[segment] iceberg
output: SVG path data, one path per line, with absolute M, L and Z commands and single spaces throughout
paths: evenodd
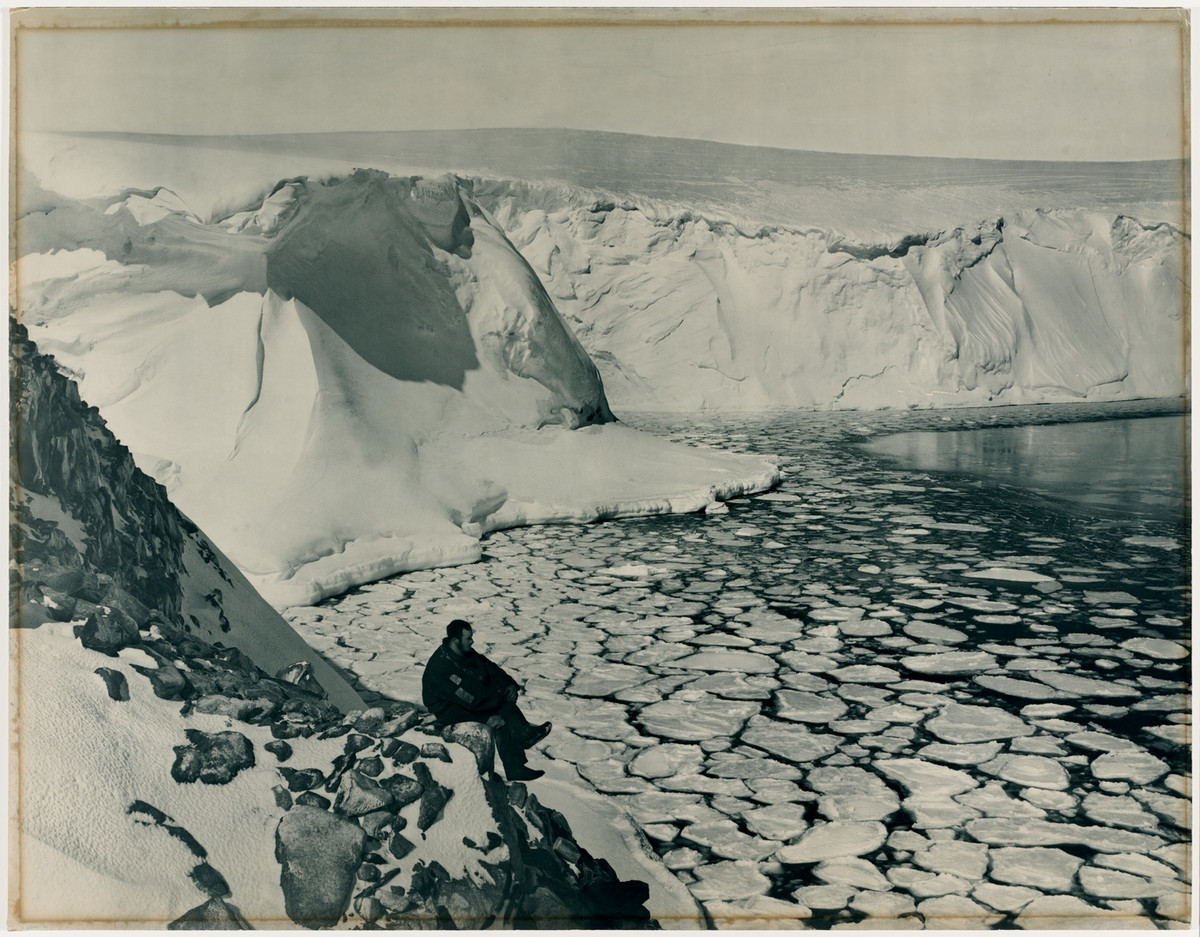
M 478 560 L 481 535 L 516 524 L 591 520 L 669 511 L 699 511 L 718 500 L 769 487 L 780 478 L 776 465 L 754 457 L 699 450 L 636 432 L 614 421 L 599 373 L 525 260 L 458 177 L 418 178 L 360 169 L 344 176 L 268 183 L 253 205 L 214 219 L 212 202 L 190 207 L 183 186 L 62 195 L 26 178 L 18 229 L 17 288 L 19 315 L 42 350 L 53 355 L 141 466 L 167 488 L 174 503 L 203 526 L 264 597 L 276 607 L 305 604 L 395 572 Z

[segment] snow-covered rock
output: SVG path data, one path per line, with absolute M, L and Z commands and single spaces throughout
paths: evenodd
M 164 490 L 137 468 L 127 449 L 114 440 L 94 408 L 81 401 L 76 386 L 58 373 L 53 360 L 39 353 L 20 325 L 13 325 L 10 360 L 13 371 L 15 460 L 13 482 L 14 554 L 20 582 L 12 593 L 11 621 L 14 627 L 34 627 L 47 620 L 79 621 L 84 643 L 109 655 L 140 639 L 138 629 L 181 630 L 193 638 L 243 652 L 257 666 L 272 674 L 301 663 L 313 687 L 343 709 L 361 708 L 362 699 L 260 596 L 206 535 L 168 501 Z M 97 633 L 103 618 L 120 616 L 133 631 L 118 640 Z M 147 660 L 152 669 L 161 669 L 163 661 Z

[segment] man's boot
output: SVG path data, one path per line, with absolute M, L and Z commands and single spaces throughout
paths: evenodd
M 495 731 L 496 749 L 504 768 L 505 777 L 510 781 L 525 781 L 537 779 L 544 775 L 543 771 L 529 768 L 526 762 L 524 750 L 509 731 L 507 725 L 502 725 Z
M 529 749 L 547 737 L 552 728 L 552 723 L 548 721 L 532 727 L 522 740 L 521 744 L 524 749 Z

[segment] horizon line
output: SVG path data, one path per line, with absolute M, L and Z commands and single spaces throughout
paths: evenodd
M 630 137 L 650 140 L 683 141 L 731 147 L 824 155 L 991 163 L 1102 164 L 1136 164 L 1191 161 L 1189 155 L 1127 159 L 1052 159 L 1037 157 L 991 157 L 833 150 L 788 147 L 768 144 L 738 143 L 699 137 L 664 136 L 626 131 L 565 127 L 496 126 L 492 127 L 428 128 L 352 130 L 313 130 L 250 132 L 179 132 L 126 130 L 36 129 L 20 130 L 16 133 L 45 133 L 80 136 L 165 137 L 219 139 L 233 138 L 325 137 L 354 134 L 375 135 L 400 134 L 454 134 L 515 132 L 538 133 L 572 133 Z

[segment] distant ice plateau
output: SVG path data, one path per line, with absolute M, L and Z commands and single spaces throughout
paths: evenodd
M 25 134 L 18 139 L 16 307 L 31 336 L 71 374 L 117 435 L 276 606 L 305 603 L 396 571 L 477 559 L 482 533 L 515 524 L 700 509 L 717 500 L 772 485 L 779 473 L 763 460 L 669 444 L 613 423 L 613 410 L 916 407 L 1180 396 L 1186 391 L 1185 300 L 1181 167 L 1176 164 L 1023 164 L 830 156 L 604 134 L 493 131 L 461 134 L 373 134 L 224 138 Z

